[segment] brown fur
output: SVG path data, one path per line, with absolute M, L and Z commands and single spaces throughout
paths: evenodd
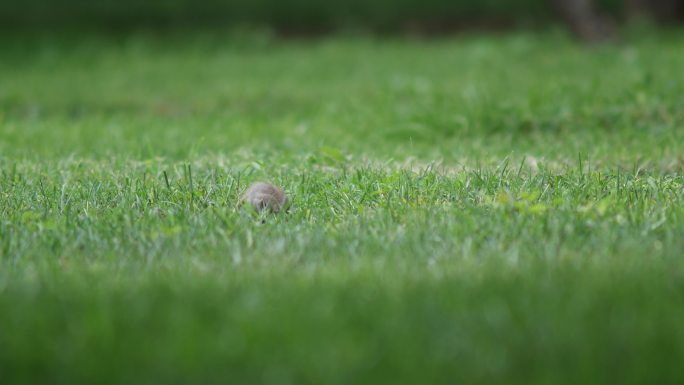
M 284 209 L 288 202 L 288 198 L 283 190 L 271 184 L 263 182 L 256 182 L 246 189 L 240 201 L 242 203 L 249 203 L 258 213 L 264 210 L 268 210 L 273 213 L 277 213 Z

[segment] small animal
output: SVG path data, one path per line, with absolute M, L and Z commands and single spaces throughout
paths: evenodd
M 264 210 L 268 210 L 273 213 L 278 213 L 287 206 L 288 198 L 283 190 L 269 183 L 261 182 L 256 182 L 246 189 L 241 198 L 239 203 L 247 203 L 253 206 L 256 211 L 260 212 Z

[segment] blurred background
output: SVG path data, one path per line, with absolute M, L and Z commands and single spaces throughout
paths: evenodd
M 340 153 L 382 159 L 415 156 L 421 159 L 501 159 L 512 152 L 575 160 L 579 151 L 629 164 L 648 139 L 650 156 L 656 160 L 680 153 L 673 137 L 684 118 L 681 97 L 684 84 L 676 75 L 683 66 L 681 23 L 684 19 L 683 0 L 150 0 L 0 0 L 0 154 L 22 156 L 131 156 L 138 159 L 159 156 L 183 159 L 199 154 L 245 151 L 308 154 L 323 148 L 323 158 L 343 159 Z
M 281 35 L 315 35 L 344 30 L 357 30 L 384 33 L 406 32 L 420 34 L 441 34 L 466 29 L 497 29 L 517 27 L 538 27 L 562 21 L 579 37 L 586 40 L 598 40 L 615 36 L 614 24 L 630 20 L 645 19 L 661 24 L 681 23 L 684 15 L 684 6 L 682 0 L 413 0 L 151 0 L 147 1 L 127 0 L 3 0 L 0 4 L 0 26 L 6 30 L 12 30 L 91 27 L 116 30 L 136 28 L 214 27 L 227 28 L 251 26 L 271 29 Z

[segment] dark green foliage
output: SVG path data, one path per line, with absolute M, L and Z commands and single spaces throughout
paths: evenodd
M 552 15 L 550 2 L 546 0 L 378 0 L 210 0 L 195 1 L 185 0 L 161 0 L 145 1 L 123 0 L 27 0 L 23 1 L 7 0 L 0 3 L 0 19 L 6 27 L 11 25 L 40 27 L 85 25 L 100 27 L 116 27 L 147 26 L 166 27 L 184 25 L 206 26 L 210 25 L 227 27 L 247 24 L 301 32 L 312 32 L 343 27 L 358 27 L 376 30 L 396 30 L 419 24 L 426 28 L 456 28 L 481 23 L 546 22 Z M 605 5 L 614 10 L 619 9 L 615 2 L 605 1 Z

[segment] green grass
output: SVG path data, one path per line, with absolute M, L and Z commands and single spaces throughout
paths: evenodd
M 640 383 L 677 384 L 684 382 L 684 260 L 684 99 L 684 33 L 630 38 L 617 46 L 582 48 L 556 34 L 465 37 L 428 41 L 355 37 L 280 42 L 257 36 L 237 37 L 212 34 L 2 38 L 0 47 L 0 383 L 115 383 L 412 384 L 445 383 L 571 384 Z M 284 187 L 293 200 L 289 214 L 260 216 L 237 206 L 239 193 L 254 180 L 270 180 Z

